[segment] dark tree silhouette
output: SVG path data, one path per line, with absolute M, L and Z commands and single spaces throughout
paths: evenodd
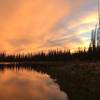
M 48 51 L 48 53 L 41 52 L 36 54 L 31 53 L 29 54 L 18 54 L 8 55 L 5 53 L 0 53 L 0 62 L 34 62 L 39 61 L 37 62 L 42 61 L 67 61 L 65 62 L 70 61 L 78 61 L 76 60 L 83 61 L 89 61 L 94 60 L 92 61 L 99 60 L 100 60 L 100 48 L 94 48 L 96 49 L 89 47 L 90 48 L 86 51 L 85 49 L 83 50 L 78 49 L 77 52 L 71 53 L 70 50 L 65 51 L 67 50 L 62 51 L 64 50 L 54 50 Z

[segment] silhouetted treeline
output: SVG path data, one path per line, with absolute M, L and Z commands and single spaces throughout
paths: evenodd
M 59 50 L 52 50 L 47 53 L 42 52 L 35 54 L 30 53 L 32 54 L 18 54 L 8 55 L 5 53 L 0 53 L 0 62 L 26 62 L 41 61 L 68 61 L 83 60 L 99 60 L 100 58 L 100 49 L 98 48 L 94 48 L 96 49 L 89 48 L 86 52 L 85 48 L 84 50 L 80 50 L 80 49 L 73 53 L 70 52 L 70 50 L 65 51 Z

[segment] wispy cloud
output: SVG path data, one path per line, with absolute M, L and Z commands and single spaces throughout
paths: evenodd
M 35 51 L 47 49 L 60 47 L 63 48 L 73 48 L 82 45 L 87 46 L 89 42 L 88 38 L 90 33 L 89 32 L 94 26 L 97 22 L 96 6 L 97 2 L 98 1 L 92 0 L 74 0 L 74 3 L 73 0 L 0 0 L 0 46 L 3 48 L 0 50 L 4 51 L 3 50 L 7 52 L 26 52 L 31 51 L 35 52 Z

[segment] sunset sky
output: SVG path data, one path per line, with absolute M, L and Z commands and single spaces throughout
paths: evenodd
M 0 0 L 0 51 L 4 51 L 8 53 L 17 53 L 26 52 L 24 53 L 31 52 L 35 52 L 43 50 L 56 49 L 54 48 L 68 49 L 66 48 L 73 50 L 78 47 L 80 46 L 84 47 L 84 46 L 88 47 L 90 40 L 90 35 L 91 29 L 93 29 L 97 23 L 98 22 L 97 9 L 97 0 Z

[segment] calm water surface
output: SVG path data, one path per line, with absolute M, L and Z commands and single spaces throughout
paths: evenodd
M 20 70 L 4 68 L 3 71 L 0 71 L 0 100 L 68 100 L 67 96 L 66 92 L 65 94 L 61 89 L 60 91 L 60 87 L 52 78 L 51 79 L 49 75 L 44 73 L 38 72 L 34 70 L 20 69 Z

